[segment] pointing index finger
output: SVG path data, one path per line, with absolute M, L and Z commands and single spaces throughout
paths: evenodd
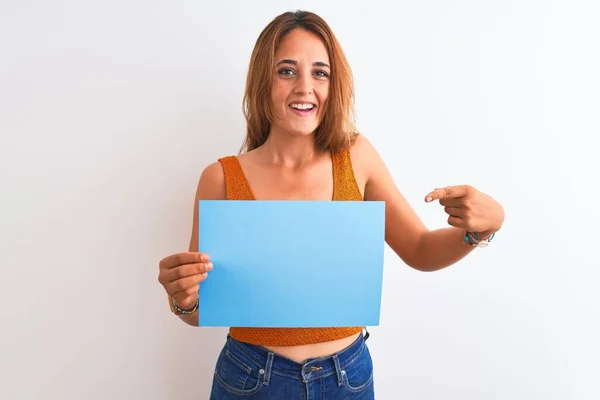
M 429 203 L 435 200 L 439 200 L 446 199 L 464 197 L 467 193 L 467 186 L 448 186 L 443 188 L 437 188 L 426 196 L 425 201 Z

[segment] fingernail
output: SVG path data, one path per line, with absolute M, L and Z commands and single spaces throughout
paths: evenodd
M 207 262 L 206 269 L 210 271 L 211 270 L 213 269 L 213 264 L 209 262 L 208 264 Z
M 429 195 L 426 199 L 426 202 L 431 202 L 432 201 L 432 197 L 430 196 Z
M 205 278 L 206 278 L 208 274 L 206 272 L 202 274 Z

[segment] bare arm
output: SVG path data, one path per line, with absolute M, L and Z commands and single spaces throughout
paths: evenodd
M 464 229 L 453 226 L 435 230 L 429 230 L 420 219 L 412 207 L 398 189 L 392 178 L 388 169 L 378 153 L 366 138 L 359 136 L 352 151 L 353 163 L 364 171 L 365 181 L 365 201 L 385 201 L 386 205 L 385 227 L 385 240 L 394 252 L 409 266 L 420 271 L 435 271 L 451 265 L 462 259 L 472 251 L 473 247 L 463 244 Z
M 199 200 L 224 200 L 226 197 L 225 190 L 224 177 L 221 165 L 217 162 L 210 165 L 203 171 L 200 177 L 195 196 L 193 210 L 193 214 L 192 229 L 189 246 L 189 252 L 198 252 L 199 242 L 198 226 L 199 216 L 199 208 L 198 206 Z M 180 315 L 180 319 L 192 326 L 198 327 L 199 315 L 199 311 L 194 312 L 196 313 Z M 199 296 L 200 287 L 197 292 Z

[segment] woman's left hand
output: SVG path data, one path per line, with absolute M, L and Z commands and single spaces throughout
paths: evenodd
M 490 236 L 501 228 L 504 221 L 504 211 L 502 206 L 498 202 L 488 195 L 479 191 L 473 187 L 468 185 L 463 185 L 459 186 L 450 186 L 442 188 L 438 188 L 431 192 L 424 198 L 427 203 L 438 200 L 448 215 L 448 223 L 452 226 L 464 229 L 470 232 L 476 232 L 484 239 Z

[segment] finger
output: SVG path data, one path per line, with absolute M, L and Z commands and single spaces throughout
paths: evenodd
M 201 274 L 186 282 L 173 283 L 173 287 L 171 285 L 167 291 L 171 297 L 179 296 L 188 296 L 197 292 L 199 288 L 200 283 L 207 279 L 207 274 Z M 189 278 L 183 278 L 186 279 L 191 279 Z
M 456 207 L 464 207 L 464 199 L 460 198 L 458 199 L 451 198 L 447 199 L 443 199 L 439 201 L 439 204 L 443 206 Z
M 198 284 L 207 278 L 207 273 L 199 274 L 179 279 L 175 281 L 171 282 L 166 285 L 166 289 L 169 294 L 177 293 L 177 292 L 186 290 L 191 288 Z
M 453 216 L 449 216 L 448 219 L 448 224 L 454 227 L 465 229 L 466 225 L 464 220 L 458 217 Z
M 193 286 L 184 290 L 181 290 L 174 293 L 171 296 L 177 300 L 177 299 L 181 299 L 183 300 L 192 296 L 197 296 L 199 292 L 199 284 L 197 284 Z
M 466 185 L 459 186 L 449 186 L 442 188 L 438 188 L 431 192 L 425 197 L 425 201 L 429 203 L 435 200 L 449 199 L 454 198 L 459 198 L 464 196 L 467 194 L 468 190 Z
M 160 261 L 160 267 L 169 269 L 182 265 L 186 264 L 190 264 L 210 261 L 209 255 L 205 253 L 193 252 L 183 252 L 168 256 Z
M 202 263 L 186 264 L 170 269 L 166 271 L 166 277 L 168 282 L 172 282 L 185 277 L 192 276 L 198 274 L 202 274 L 209 271 L 213 269 L 213 265 L 210 261 L 206 263 Z
M 451 207 L 447 206 L 443 209 L 448 215 L 456 217 L 461 218 L 461 219 L 465 217 L 465 209 L 458 207 Z

